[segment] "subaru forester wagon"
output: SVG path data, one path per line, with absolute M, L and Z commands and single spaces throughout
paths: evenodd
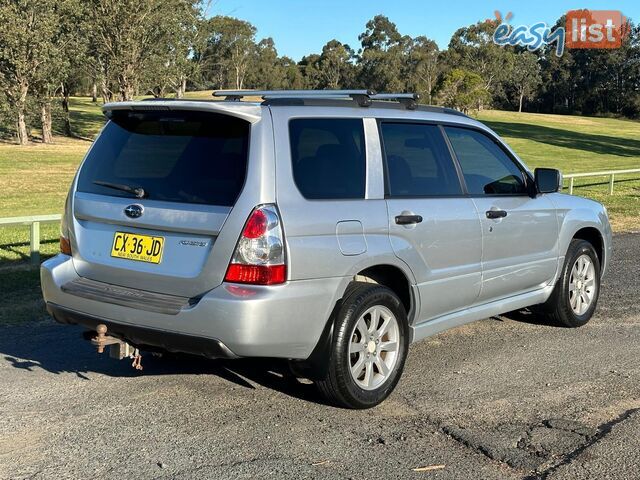
M 458 325 L 527 307 L 565 327 L 578 327 L 588 322 L 595 310 L 602 278 L 612 254 L 612 236 L 606 210 L 597 202 L 560 193 L 562 178 L 556 169 L 529 170 L 498 136 L 481 123 L 452 109 L 418 105 L 416 95 L 344 91 L 216 91 L 219 101 L 163 100 L 112 103 L 102 107 L 108 120 L 81 164 L 67 199 L 61 234 L 61 253 L 41 265 L 42 288 L 48 311 L 58 322 L 81 325 L 94 332 L 88 336 L 100 347 L 197 354 L 211 358 L 274 357 L 288 359 L 294 374 L 312 379 L 331 403 L 350 408 L 368 408 L 380 403 L 391 393 L 400 378 L 411 343 Z

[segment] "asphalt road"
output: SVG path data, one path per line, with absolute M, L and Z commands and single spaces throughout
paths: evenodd
M 265 361 L 216 362 L 193 358 L 143 358 L 144 373 L 135 372 L 129 364 L 98 355 L 80 337 L 80 330 L 47 321 L 0 329 L 0 478 L 347 478 L 556 479 L 599 478 L 640 479 L 640 351 L 639 274 L 640 234 L 615 236 L 615 258 L 604 285 L 597 316 L 585 327 L 574 331 L 540 324 L 524 313 L 486 320 L 453 330 L 412 346 L 403 378 L 395 392 L 383 405 L 369 411 L 347 411 L 323 405 L 313 386 L 283 377 L 284 365 Z M 431 466 L 434 470 L 414 472 L 414 468 Z

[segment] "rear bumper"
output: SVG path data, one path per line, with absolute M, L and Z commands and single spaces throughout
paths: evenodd
M 65 324 L 80 325 L 90 330 L 95 330 L 98 324 L 106 324 L 108 335 L 116 337 L 126 341 L 139 348 L 151 347 L 158 348 L 172 352 L 179 352 L 200 355 L 210 358 L 223 358 L 230 359 L 238 357 L 223 343 L 216 339 L 205 338 L 118 323 L 106 319 L 85 314 L 68 309 L 52 303 L 47 303 L 47 310 L 56 321 Z
M 62 323 L 76 323 L 91 328 L 100 323 L 107 325 L 109 331 L 136 344 L 145 344 L 166 349 L 219 357 L 275 357 L 297 359 L 307 359 L 319 340 L 332 310 L 350 279 L 340 277 L 289 282 L 279 286 L 251 286 L 223 284 L 206 293 L 196 304 L 186 306 L 175 313 L 170 314 L 101 301 L 100 297 L 88 298 L 64 290 L 63 286 L 80 279 L 74 268 L 71 258 L 65 255 L 59 255 L 43 263 L 41 270 L 41 282 L 44 299 L 56 320 Z

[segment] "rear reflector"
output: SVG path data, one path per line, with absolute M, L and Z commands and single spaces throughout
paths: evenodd
M 64 237 L 65 236 L 60 236 L 60 252 L 67 255 L 72 255 L 71 247 L 69 239 Z
M 225 279 L 226 282 L 253 284 L 270 285 L 284 283 L 286 279 L 286 265 L 254 265 L 230 264 Z

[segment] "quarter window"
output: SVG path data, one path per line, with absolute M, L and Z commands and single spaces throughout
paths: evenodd
M 293 119 L 289 124 L 293 175 L 296 185 L 306 199 L 364 199 L 366 162 L 363 123 L 361 119 Z
M 439 127 L 435 125 L 402 123 L 383 123 L 381 127 L 386 159 L 387 183 L 387 194 L 392 197 L 412 196 L 416 197 L 460 195 L 462 191 L 456 170 Z
M 468 192 L 473 195 L 492 194 L 527 194 L 523 171 L 514 162 L 492 139 L 480 132 L 469 129 L 453 127 L 444 127 L 450 141 L 463 173 Z

